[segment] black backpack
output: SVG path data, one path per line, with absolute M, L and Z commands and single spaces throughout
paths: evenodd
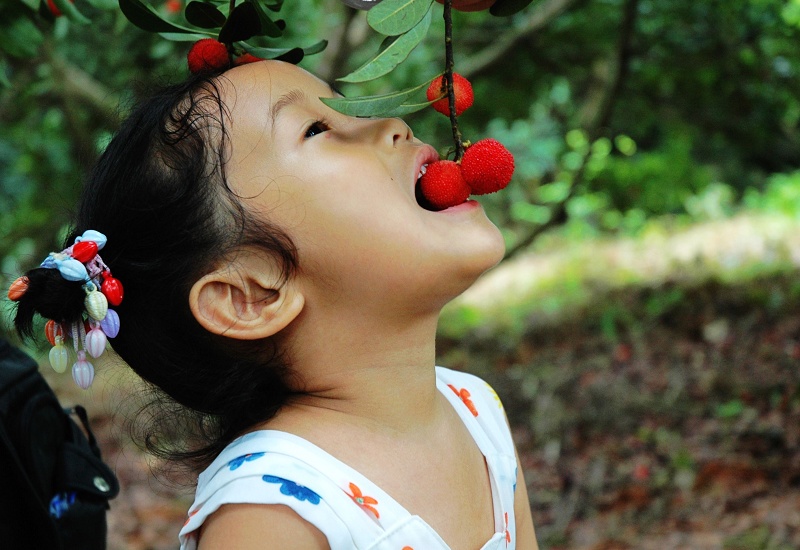
M 80 405 L 68 410 L 63 409 L 53 391 L 38 371 L 38 365 L 34 360 L 4 340 L 0 338 L 0 546 L 10 549 L 85 550 L 105 549 L 107 532 L 106 515 L 109 501 L 119 493 L 119 484 L 114 474 L 102 460 L 95 438 L 89 427 L 86 412 Z M 73 419 L 73 414 L 82 422 L 83 431 Z

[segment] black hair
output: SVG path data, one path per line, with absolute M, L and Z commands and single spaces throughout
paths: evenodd
M 141 418 L 151 419 L 141 432 L 144 446 L 159 457 L 184 461 L 194 468 L 206 466 L 230 441 L 251 427 L 274 416 L 291 393 L 287 380 L 290 370 L 286 360 L 269 341 L 243 342 L 212 334 L 201 327 L 190 311 L 188 296 L 193 283 L 229 258 L 232 252 L 246 246 L 276 257 L 282 267 L 284 280 L 297 269 L 296 250 L 289 236 L 269 222 L 250 213 L 229 185 L 225 175 L 228 140 L 225 124 L 228 114 L 220 92 L 220 81 L 225 75 L 205 73 L 164 88 L 138 104 L 103 152 L 84 187 L 74 225 L 64 247 L 89 228 L 105 234 L 108 240 L 101 257 L 126 290 L 123 302 L 117 307 L 121 328 L 118 336 L 110 341 L 115 352 L 142 378 L 154 387 L 154 404 L 161 408 Z M 64 280 L 55 269 L 36 268 L 27 273 L 31 284 L 19 303 L 14 324 L 22 335 L 31 335 L 34 312 L 66 324 L 81 319 L 84 293 L 79 284 Z M 175 423 L 175 402 L 183 412 Z

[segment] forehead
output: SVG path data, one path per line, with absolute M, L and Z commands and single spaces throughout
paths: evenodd
M 233 123 L 252 122 L 270 122 L 275 106 L 286 102 L 287 98 L 295 97 L 299 92 L 311 100 L 321 96 L 331 96 L 330 86 L 312 74 L 292 64 L 269 60 L 240 66 L 225 73 L 222 88 L 222 99 L 228 108 Z

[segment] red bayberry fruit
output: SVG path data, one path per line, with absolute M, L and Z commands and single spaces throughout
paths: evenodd
M 224 44 L 212 38 L 206 38 L 200 40 L 193 44 L 187 56 L 190 71 L 195 74 L 203 71 L 216 70 L 227 67 L 230 63 L 230 59 L 227 49 Z
M 171 14 L 176 14 L 180 12 L 182 8 L 182 4 L 181 0 L 167 0 L 164 5 L 167 12 Z
M 53 0 L 47 0 L 47 4 L 48 8 L 53 15 L 55 17 L 59 17 L 63 15 L 63 14 L 59 8 L 55 4 Z M 69 2 L 74 4 L 74 0 L 68 0 L 71 1 Z
M 484 139 L 473 144 L 466 149 L 461 162 L 461 167 L 464 178 L 472 193 L 478 195 L 493 193 L 507 186 L 511 179 L 514 171 L 514 157 L 501 143 L 493 139 Z
M 440 210 L 463 203 L 469 198 L 470 190 L 463 177 L 460 167 L 456 162 L 448 160 L 440 160 L 428 165 L 425 173 L 421 178 L 419 183 L 421 192 L 424 198 L 434 208 Z
M 237 66 L 260 61 L 264 60 L 248 53 L 246 53 L 236 58 L 234 65 Z
M 474 96 L 471 84 L 467 79 L 456 73 L 453 73 L 453 82 L 455 98 L 456 116 L 459 116 L 473 104 Z M 438 76 L 430 85 L 427 91 L 428 102 L 438 98 L 443 98 L 431 104 L 433 108 L 444 115 L 449 116 L 449 104 L 446 95 L 446 91 L 443 87 L 444 80 L 443 76 Z

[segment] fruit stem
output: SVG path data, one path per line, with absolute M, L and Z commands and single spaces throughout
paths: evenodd
M 462 142 L 462 137 L 458 125 L 456 113 L 455 96 L 453 80 L 453 73 L 454 63 L 452 37 L 452 0 L 444 0 L 445 42 L 445 54 L 446 58 L 444 78 L 443 78 L 446 85 L 449 109 L 449 115 L 455 148 L 455 156 L 454 161 L 459 162 L 463 156 L 464 152 L 464 148 Z

